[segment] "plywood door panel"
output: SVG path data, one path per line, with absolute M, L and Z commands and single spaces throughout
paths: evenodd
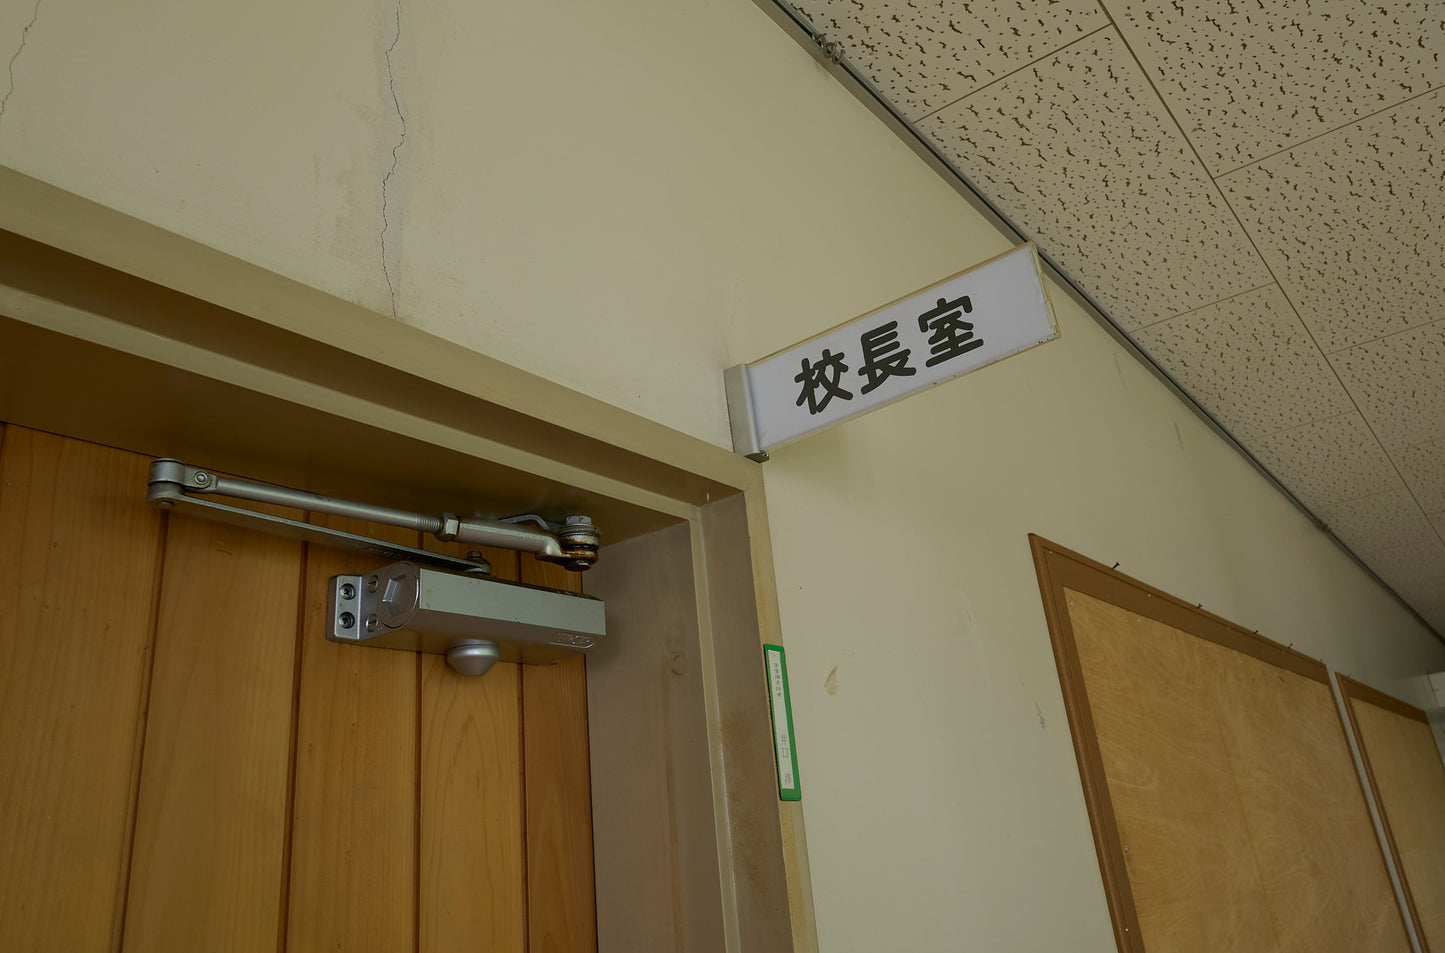
M 576 657 L 551 666 L 523 666 L 522 673 L 530 950 L 534 953 L 593 953 L 596 949 L 596 920 L 593 870 L 589 756 L 587 742 L 586 676 L 583 657 Z M 522 582 L 581 592 L 579 576 L 524 555 L 521 564 Z
M 125 924 L 124 950 L 271 951 L 277 949 L 286 848 L 294 676 L 303 544 L 177 513 L 170 518 L 137 814 L 134 856 Z
M 1211 669 L 1211 682 L 1238 790 L 1248 818 L 1259 870 L 1284 953 L 1316 953 L 1327 948 L 1361 951 L 1409 950 L 1408 939 L 1330 686 L 1222 648 Z
M 450 670 L 443 656 L 426 655 L 422 656 L 420 792 L 420 950 L 424 953 L 524 953 L 526 946 L 526 864 L 523 813 L 521 665 L 499 661 L 483 678 L 465 678 Z M 518 553 L 484 548 L 494 578 L 516 581 L 518 575 Z M 428 542 L 428 548 L 457 553 L 470 548 Z
M 138 731 L 160 571 L 162 515 L 142 502 L 148 460 L 136 455 L 10 426 L 6 428 L 0 465 L 0 577 L 8 593 L 0 621 L 0 934 L 7 949 L 83 953 L 111 949 L 119 893 L 125 876 Z
M 1277 950 L 1276 931 L 1263 895 L 1244 808 L 1235 788 L 1221 721 L 1214 707 L 1202 657 L 1224 650 L 1084 593 L 1065 590 L 1119 831 L 1146 950 Z
M 385 562 L 372 556 L 312 545 L 308 547 L 304 602 L 287 931 L 289 953 L 342 950 L 348 953 L 406 953 L 416 948 L 417 836 L 416 804 L 419 656 L 411 653 L 338 644 L 324 640 L 329 580 L 336 574 L 365 572 Z M 418 533 L 330 517 L 317 517 L 317 522 L 414 546 L 419 543 Z
M 1445 771 L 1427 721 L 1406 716 L 1353 696 L 1349 702 L 1383 816 L 1393 841 L 1401 873 L 1411 897 L 1424 944 L 1429 950 L 1445 951 Z
M 1135 943 L 1147 950 L 1349 951 L 1407 951 L 1409 946 L 1328 685 L 1080 591 L 1064 590 L 1111 804 L 1124 851 L 1128 882 L 1140 927 Z

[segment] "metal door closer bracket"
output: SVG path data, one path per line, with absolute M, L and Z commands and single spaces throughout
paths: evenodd
M 229 497 L 378 522 L 430 533 L 438 539 L 527 552 L 573 571 L 584 571 L 598 560 L 599 533 L 588 516 L 569 516 L 559 525 L 530 514 L 503 520 L 460 519 L 449 513 L 433 516 L 329 497 L 305 491 L 233 479 L 162 457 L 150 465 L 147 503 L 172 507 L 227 523 L 315 543 L 352 549 L 397 561 L 365 575 L 338 575 L 331 580 L 327 640 L 349 644 L 442 654 L 460 675 L 483 675 L 498 659 L 545 665 L 591 649 L 605 638 L 604 604 L 596 598 L 489 578 L 490 567 L 478 552 L 467 558 L 449 556 L 217 502 L 207 496 Z

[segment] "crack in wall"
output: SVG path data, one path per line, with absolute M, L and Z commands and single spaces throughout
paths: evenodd
M 40 7 L 43 0 L 36 0 L 31 19 L 23 29 L 18 47 L 9 59 L 7 68 L 9 80 L 9 84 L 4 94 L 0 99 L 0 121 L 2 121 L 9 100 L 14 91 L 15 86 L 14 67 L 17 60 L 26 47 L 29 32 L 34 26 L 37 20 Z
M 399 153 L 407 138 L 407 121 L 397 93 L 391 55 L 401 40 L 401 3 L 398 2 L 396 10 L 396 34 L 391 45 L 385 52 L 389 90 L 400 126 L 400 135 L 392 150 L 392 162 L 381 183 L 382 202 L 381 207 L 382 228 L 379 235 L 382 268 L 390 296 L 392 317 L 397 318 L 397 288 L 392 276 L 387 255 L 387 233 L 390 227 L 389 214 L 389 196 L 388 187 L 399 166 Z

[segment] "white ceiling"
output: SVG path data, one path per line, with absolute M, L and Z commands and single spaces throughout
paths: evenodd
M 1445 171 L 1445 0 L 1389 0 L 1372 5 L 1346 0 L 793 0 L 793 5 L 945 155 L 1000 212 L 1020 228 L 1152 358 L 1437 630 L 1445 631 Z

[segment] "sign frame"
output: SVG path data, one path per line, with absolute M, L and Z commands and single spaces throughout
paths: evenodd
M 1059 335 L 1057 319 L 1048 290 L 1043 267 L 1034 243 L 1027 242 L 963 269 L 937 282 L 817 333 L 802 341 L 776 351 L 756 361 L 732 366 L 724 371 L 724 382 L 734 448 L 736 452 L 760 462 L 766 460 L 770 451 L 848 420 L 855 419 L 921 391 L 1057 339 Z M 802 351 L 821 339 L 836 336 L 840 332 L 864 325 L 871 319 L 910 303 L 926 307 L 925 298 L 1007 258 L 1026 253 L 1038 284 L 1040 302 L 1027 302 L 1030 306 L 1041 305 L 1042 313 L 1032 312 L 1030 318 L 1047 318 L 1048 335 L 1028 335 L 1018 344 L 1003 343 L 1005 350 L 991 355 L 982 363 L 966 364 L 955 373 L 940 373 L 886 396 L 866 399 L 864 404 L 851 412 L 835 410 L 816 426 L 788 433 L 771 440 L 759 422 L 759 396 L 754 381 L 759 368 L 791 353 Z M 898 359 L 897 321 L 890 324 L 895 330 L 890 336 L 896 342 L 888 344 Z M 809 397 L 809 413 L 816 413 Z M 871 387 L 877 387 L 877 381 L 870 376 Z M 805 374 L 808 367 L 806 359 L 802 365 Z M 969 303 L 963 309 L 972 315 Z M 911 351 L 903 351 L 903 362 Z M 909 329 L 915 343 L 918 336 Z M 800 407 L 804 397 L 799 396 L 797 403 Z M 917 367 L 906 371 L 911 376 Z M 971 329 L 972 323 L 961 326 Z M 829 401 L 825 394 L 823 405 Z

